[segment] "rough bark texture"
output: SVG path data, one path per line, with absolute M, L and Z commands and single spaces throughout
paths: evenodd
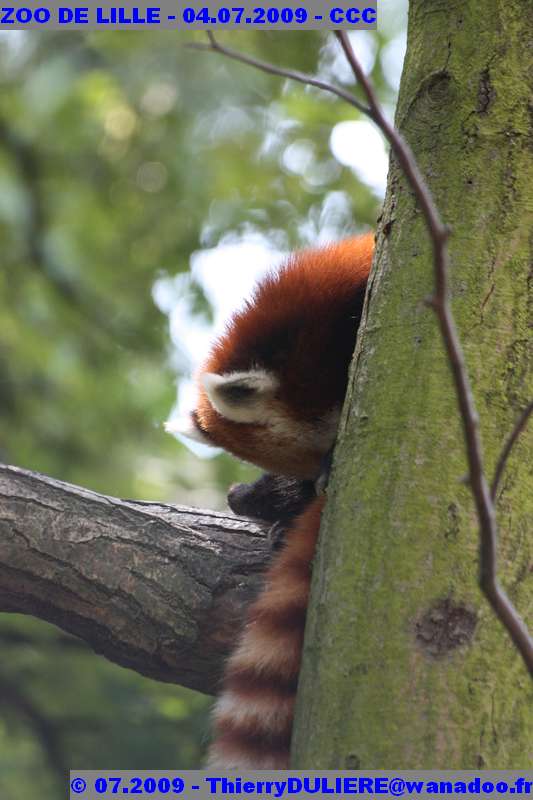
M 392 164 L 369 306 L 344 413 L 315 570 L 298 704 L 292 763 L 299 768 L 425 769 L 524 768 L 532 763 L 533 701 L 530 677 L 507 635 L 478 590 L 478 535 L 472 499 L 465 483 L 466 461 L 456 401 L 436 321 L 424 302 L 434 286 L 428 237 L 404 178 Z M 533 5 L 518 0 L 411 1 L 407 52 L 396 122 L 415 152 L 444 217 L 454 230 L 450 245 L 453 302 L 480 413 L 486 459 L 490 470 L 521 408 L 533 394 L 531 233 L 533 201 L 532 58 Z M 533 430 L 531 424 L 513 453 L 499 492 L 500 575 L 513 601 L 531 626 L 533 593 L 531 577 Z
M 0 611 L 27 613 L 53 623 L 85 640 L 98 652 L 117 663 L 156 679 L 178 683 L 206 692 L 214 692 L 224 657 L 238 632 L 244 609 L 256 592 L 271 548 L 262 525 L 228 514 L 165 505 L 118 500 L 23 470 L 0 465 Z

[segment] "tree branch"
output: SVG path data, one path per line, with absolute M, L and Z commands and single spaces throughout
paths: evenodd
M 533 412 L 533 400 L 528 404 L 524 409 L 516 423 L 503 448 L 497 463 L 493 480 L 491 486 L 491 496 L 493 503 L 496 499 L 497 490 L 507 462 L 513 447 L 520 435 L 526 426 L 530 416 Z
M 239 629 L 245 607 L 257 591 L 271 548 L 264 528 L 258 523 L 228 514 L 180 507 L 115 499 L 15 467 L 0 465 L 0 611 L 27 613 L 53 623 L 88 642 L 100 655 L 155 679 L 178 683 L 209 693 L 214 692 L 227 653 Z
M 233 60 L 246 64 L 266 73 L 290 79 L 322 90 L 335 95 L 356 108 L 364 114 L 370 115 L 370 110 L 363 105 L 349 92 L 328 82 L 318 79 L 313 76 L 290 69 L 277 66 L 257 59 L 226 47 L 220 44 L 212 32 L 206 32 L 210 43 L 189 43 L 185 46 L 189 49 L 220 53 Z

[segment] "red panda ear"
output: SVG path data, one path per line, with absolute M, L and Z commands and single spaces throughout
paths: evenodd
M 271 373 L 261 369 L 253 369 L 247 372 L 238 372 L 226 373 L 221 375 L 207 372 L 202 375 L 200 380 L 211 404 L 220 415 L 231 421 L 245 423 L 259 423 L 266 422 L 269 417 L 269 402 L 274 396 L 279 384 L 278 379 Z

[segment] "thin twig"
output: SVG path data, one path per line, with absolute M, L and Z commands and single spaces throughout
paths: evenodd
M 346 32 L 336 31 L 336 35 L 355 76 L 367 97 L 368 109 L 349 93 L 330 84 L 306 75 L 263 62 L 220 45 L 212 33 L 208 32 L 209 44 L 191 45 L 197 49 L 217 52 L 265 72 L 315 86 L 340 97 L 373 120 L 386 137 L 418 201 L 427 225 L 433 248 L 435 276 L 435 292 L 430 304 L 436 313 L 453 376 L 464 431 L 469 469 L 469 482 L 476 507 L 480 529 L 480 586 L 501 622 L 508 631 L 529 671 L 533 676 L 533 641 L 525 624 L 497 580 L 497 530 L 494 505 L 485 475 L 479 431 L 479 422 L 462 349 L 449 302 L 447 241 L 450 231 L 443 222 L 411 149 L 401 135 L 386 118 L 378 102 L 372 86 L 357 60 Z M 504 463 L 507 456 L 504 451 L 502 458 Z
M 506 465 L 506 463 L 513 447 L 519 436 L 526 426 L 529 418 L 533 411 L 533 400 L 531 400 L 519 417 L 513 430 L 509 436 L 504 446 L 496 466 L 494 477 L 491 486 L 491 498 L 495 502 L 498 487 Z
M 206 32 L 210 43 L 187 43 L 186 48 L 218 53 L 226 56 L 233 60 L 246 64 L 266 73 L 290 79 L 306 85 L 310 85 L 339 97 L 366 115 L 370 115 L 370 110 L 361 103 L 349 92 L 330 83 L 298 71 L 280 67 L 257 59 L 221 45 L 212 32 Z
M 448 239 L 449 229 L 442 222 L 429 189 L 417 164 L 415 157 L 407 143 L 385 116 L 379 104 L 372 86 L 356 58 L 347 35 L 344 31 L 336 31 L 335 34 L 339 41 L 356 78 L 367 97 L 369 104 L 369 115 L 381 130 L 389 142 L 416 196 L 425 217 L 431 236 L 435 251 L 440 250 L 440 259 L 446 252 L 442 245 Z

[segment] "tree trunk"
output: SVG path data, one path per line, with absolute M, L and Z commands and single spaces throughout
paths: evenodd
M 424 769 L 525 768 L 532 763 L 533 713 L 531 682 L 520 656 L 478 589 L 478 533 L 473 502 L 467 485 L 465 451 L 454 391 L 435 317 L 423 302 L 433 289 L 431 248 L 424 225 L 405 179 L 392 163 L 367 317 L 364 321 L 342 424 L 314 574 L 293 747 L 293 765 L 307 769 Z M 531 46 L 533 6 L 518 0 L 411 1 L 408 46 L 395 123 L 413 148 L 451 233 L 451 296 L 475 392 L 488 468 L 492 468 L 519 412 L 533 394 L 531 339 L 531 236 L 533 197 Z M 498 494 L 499 574 L 513 602 L 531 627 L 532 586 L 525 581 L 531 569 L 533 426 L 514 449 Z

